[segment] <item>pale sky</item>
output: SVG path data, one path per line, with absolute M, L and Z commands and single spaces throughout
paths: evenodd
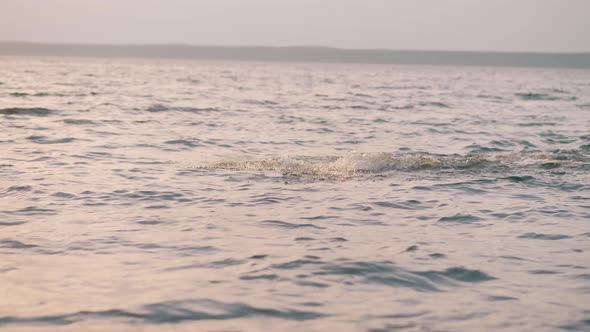
M 370 48 L 432 50 L 534 51 L 555 52 L 590 51 L 590 0 L 0 0 L 0 41 L 19 41 L 90 43 L 179 43 L 199 45 L 254 45 L 277 46 L 307 45 L 349 48 Z

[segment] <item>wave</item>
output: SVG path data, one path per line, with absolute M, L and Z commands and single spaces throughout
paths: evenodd
M 43 92 L 35 93 L 18 92 L 15 92 L 8 94 L 13 97 L 46 97 L 51 95 L 48 93 Z M 59 96 L 61 96 L 60 94 Z
M 540 169 L 550 169 L 572 165 L 578 163 L 587 164 L 590 159 L 583 150 L 563 151 L 557 150 L 549 153 L 480 153 L 464 155 L 441 155 L 426 153 L 389 153 L 385 152 L 369 153 L 353 152 L 340 156 L 284 156 L 242 161 L 225 161 L 194 167 L 201 170 L 221 170 L 258 172 L 269 171 L 280 172 L 283 176 L 292 177 L 305 177 L 317 179 L 348 179 L 364 175 L 376 175 L 394 171 L 447 170 L 466 170 L 521 166 L 534 166 Z M 550 164 L 550 168 L 546 166 Z
M 49 139 L 48 137 L 40 135 L 33 135 L 26 138 L 36 144 L 57 144 L 70 143 L 76 140 L 75 138 L 69 137 L 57 139 Z
M 65 119 L 64 118 L 63 123 L 67 124 L 76 125 L 96 125 L 97 123 L 97 122 L 87 119 Z
M 187 300 L 163 302 L 144 305 L 141 310 L 133 311 L 114 309 L 99 311 L 81 311 L 73 313 L 39 316 L 20 317 L 14 316 L 0 316 L 0 327 L 12 325 L 68 325 L 94 319 L 119 320 L 141 322 L 151 324 L 171 324 L 189 321 L 218 320 L 227 320 L 254 317 L 266 317 L 297 321 L 313 320 L 327 315 L 317 312 L 286 309 L 264 308 L 251 306 L 243 303 L 229 303 L 216 301 L 208 299 L 201 300 Z
M 198 113 L 214 112 L 218 112 L 219 110 L 215 108 L 206 108 L 186 107 L 168 106 L 160 104 L 156 104 L 149 106 L 145 111 L 155 113 L 160 112 L 164 112 L 175 111 L 179 112 Z
M 464 286 L 470 283 L 480 283 L 498 279 L 482 271 L 469 269 L 458 266 L 449 267 L 443 270 L 412 271 L 402 268 L 389 261 L 342 261 L 336 264 L 323 261 L 314 256 L 307 256 L 303 258 L 278 264 L 274 264 L 269 267 L 270 271 L 297 270 L 304 270 L 318 279 L 332 284 L 331 277 L 338 277 L 341 282 L 345 280 L 351 283 L 361 281 L 367 284 L 376 284 L 384 286 L 399 288 L 407 288 L 422 292 L 441 292 L 452 288 Z
M 49 115 L 55 111 L 45 108 L 21 108 L 15 107 L 13 108 L 6 108 L 0 109 L 0 114 L 5 115 L 24 115 L 41 116 L 45 116 Z
M 521 100 L 530 101 L 555 101 L 560 100 L 569 101 L 573 101 L 577 100 L 577 97 L 573 96 L 563 97 L 561 97 L 546 93 L 540 93 L 528 92 L 526 93 L 516 93 L 515 96 L 520 98 Z M 562 93 L 564 92 L 559 92 Z

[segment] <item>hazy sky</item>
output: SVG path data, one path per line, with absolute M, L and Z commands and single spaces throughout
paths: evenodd
M 0 40 L 56 42 L 111 43 L 182 43 L 202 45 L 318 45 L 351 48 L 378 48 L 401 49 L 521 51 L 590 51 L 590 0 L 0 0 Z

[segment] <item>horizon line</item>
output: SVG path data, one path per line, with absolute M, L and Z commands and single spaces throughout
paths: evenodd
M 407 65 L 477 66 L 494 67 L 542 67 L 590 69 L 590 53 L 507 52 L 461 51 L 367 49 L 349 49 L 321 46 L 223 46 L 180 44 L 118 44 L 66 43 L 44 43 L 20 41 L 0 42 L 0 56 L 38 56 L 120 58 L 156 58 L 208 60 L 289 62 L 326 63 L 390 64 Z
M 590 54 L 590 50 L 586 51 L 544 51 L 488 50 L 459 49 L 455 50 L 451 49 L 410 49 L 400 48 L 396 49 L 392 48 L 362 48 L 299 44 L 289 45 L 276 45 L 250 44 L 246 45 L 230 44 L 197 44 L 174 42 L 167 43 L 165 42 L 143 43 L 121 43 L 115 42 L 111 43 L 93 42 L 49 42 L 37 41 L 15 40 L 0 40 L 0 44 L 24 44 L 35 45 L 58 46 L 87 46 L 110 47 L 143 47 L 148 46 L 152 47 L 165 46 L 205 48 L 245 48 L 288 49 L 292 48 L 305 49 L 321 49 L 341 51 L 368 51 L 391 52 L 405 52 L 444 53 L 475 53 L 498 54 L 528 54 L 551 55 L 575 55 Z

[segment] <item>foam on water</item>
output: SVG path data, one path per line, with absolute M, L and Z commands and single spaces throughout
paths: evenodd
M 219 162 L 206 165 L 195 166 L 196 169 L 211 170 L 253 171 L 275 171 L 289 177 L 307 177 L 311 179 L 320 179 L 343 180 L 370 175 L 382 174 L 393 171 L 449 170 L 453 171 L 476 170 L 483 172 L 504 167 L 525 169 L 529 167 L 549 169 L 563 167 L 575 167 L 589 163 L 590 159 L 584 150 L 571 151 L 566 155 L 560 152 L 541 153 L 537 152 L 533 153 L 516 152 L 510 153 L 455 155 L 439 155 L 424 153 L 351 152 L 341 156 L 285 156 L 243 161 Z

